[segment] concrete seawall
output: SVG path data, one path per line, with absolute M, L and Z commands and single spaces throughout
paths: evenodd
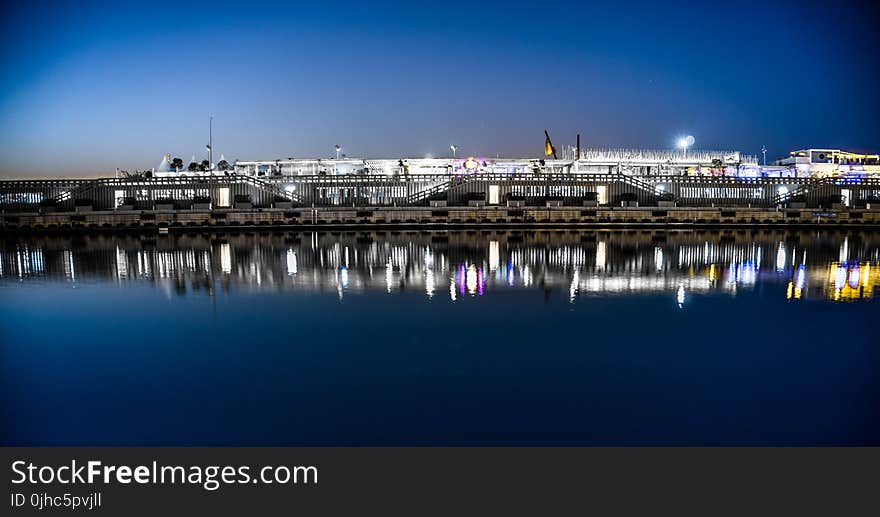
M 641 227 L 664 228 L 735 227 L 871 227 L 880 229 L 880 210 L 753 209 L 749 208 L 642 208 L 520 207 L 448 207 L 438 208 L 418 207 L 396 208 L 383 207 L 369 208 L 320 207 L 322 208 L 215 210 L 102 211 L 78 213 L 0 213 L 0 232 L 102 231 L 180 231 L 201 229 L 284 228 L 393 227 L 432 228 L 468 228 L 479 227 L 502 228 L 549 228 L 553 227 L 614 228 Z

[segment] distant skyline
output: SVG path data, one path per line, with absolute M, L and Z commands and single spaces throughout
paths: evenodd
M 459 145 L 458 155 L 539 156 L 543 148 L 543 129 L 548 129 L 557 147 L 572 143 L 579 132 L 583 147 L 673 148 L 678 137 L 692 133 L 697 149 L 735 149 L 757 156 L 765 144 L 768 161 L 800 147 L 824 147 L 880 152 L 880 85 L 878 11 L 870 2 L 685 2 L 649 2 L 396 2 L 224 3 L 121 2 L 106 6 L 87 2 L 3 3 L 0 36 L 0 177 L 112 174 L 113 170 L 156 167 L 166 152 L 188 160 L 206 158 L 208 116 L 214 115 L 214 159 L 242 160 L 335 156 L 334 144 L 341 144 L 344 154 L 361 157 L 450 156 L 449 144 Z

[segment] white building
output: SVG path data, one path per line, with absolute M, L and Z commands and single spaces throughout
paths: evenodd
M 820 177 L 854 175 L 873 175 L 880 174 L 880 154 L 864 154 L 849 152 L 837 149 L 803 149 L 790 152 L 788 157 L 780 159 L 774 162 L 775 166 L 797 170 L 797 176 L 816 176 Z
M 542 172 L 571 174 L 588 173 L 612 173 L 619 172 L 637 175 L 678 175 L 698 172 L 707 169 L 720 162 L 726 167 L 757 167 L 757 157 L 744 155 L 737 151 L 686 151 L 627 149 L 584 149 L 577 160 L 572 150 L 563 150 L 561 159 L 535 158 L 492 158 L 476 156 L 460 158 L 418 158 L 374 159 L 360 158 L 316 159 L 312 158 L 244 161 L 237 161 L 234 165 L 234 173 L 255 176 L 301 176 L 320 175 L 381 174 L 392 176 L 476 173 L 494 173 L 505 174 Z
M 582 149 L 578 157 L 573 147 L 561 150 L 560 159 L 536 158 L 492 158 L 476 156 L 460 158 L 392 158 L 380 159 L 358 158 L 293 158 L 269 160 L 235 161 L 230 171 L 221 172 L 216 168 L 209 172 L 176 172 L 166 165 L 167 159 L 154 172 L 159 176 L 180 175 L 235 174 L 259 177 L 362 175 L 407 176 L 454 175 L 473 173 L 515 174 L 531 173 L 560 174 L 601 174 L 620 173 L 639 176 L 680 175 L 708 175 L 733 177 L 820 177 L 857 174 L 866 175 L 880 175 L 880 156 L 827 149 L 808 149 L 790 152 L 790 156 L 766 166 L 759 165 L 757 157 L 736 151 L 616 149 Z

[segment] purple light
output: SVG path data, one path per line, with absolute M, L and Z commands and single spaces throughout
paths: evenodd
M 463 295 L 466 291 L 466 273 L 465 264 L 460 264 L 458 271 L 458 277 L 457 277 L 459 288 L 459 292 Z
M 860 279 L 860 269 L 857 263 L 855 266 L 850 269 L 848 278 L 848 282 L 849 286 L 853 289 L 857 289 L 859 287 Z

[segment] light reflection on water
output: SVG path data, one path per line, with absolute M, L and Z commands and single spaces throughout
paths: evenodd
M 0 445 L 880 445 L 877 309 L 880 232 L 665 232 L 660 231 L 249 233 L 8 237 L 0 243 L 0 408 Z
M 783 298 L 846 301 L 872 298 L 880 280 L 880 234 L 868 232 L 634 232 L 471 232 L 383 232 L 180 235 L 158 236 L 46 236 L 6 240 L 0 248 L 0 282 L 20 281 L 103 282 L 155 284 L 180 295 L 225 292 L 232 290 L 282 290 L 335 293 L 339 298 L 373 290 L 394 293 L 418 291 L 430 299 L 441 295 L 454 302 L 483 297 L 508 289 L 565 290 L 572 304 L 581 296 L 667 292 L 681 307 L 692 293 L 724 293 L 730 295 L 763 283 Z

